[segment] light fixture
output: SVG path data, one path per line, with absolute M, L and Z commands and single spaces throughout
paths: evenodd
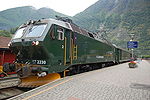
M 35 45 L 39 45 L 39 41 L 37 41 L 36 40 Z
M 8 47 L 11 46 L 12 43 L 10 41 L 8 44 Z
M 34 41 L 33 40 L 32 45 L 39 45 L 39 41 Z

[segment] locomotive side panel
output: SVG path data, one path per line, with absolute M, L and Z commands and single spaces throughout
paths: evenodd
M 88 37 L 80 34 L 75 35 L 77 36 L 77 42 L 76 42 L 78 46 L 78 62 L 81 63 L 91 63 L 106 62 L 115 61 L 114 56 L 114 47 L 113 47 L 109 45 L 96 40 L 93 38 Z
M 57 38 L 59 38 L 58 35 L 59 35 L 57 31 L 58 31 L 59 27 L 56 25 L 52 25 L 47 34 L 43 42 L 43 45 L 45 49 L 48 56 L 47 62 L 48 61 L 47 65 L 49 69 L 49 73 L 59 72 L 64 70 L 64 65 L 63 67 L 64 63 L 63 65 L 64 61 L 64 57 L 63 59 L 64 55 L 64 39 L 60 40 Z

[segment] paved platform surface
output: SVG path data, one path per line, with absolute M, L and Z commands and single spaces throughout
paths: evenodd
M 130 68 L 128 67 L 128 63 L 117 65 L 110 67 L 97 70 L 76 75 L 55 81 L 55 82 L 42 86 L 13 98 L 10 99 L 13 100 L 62 100 L 150 100 L 150 64 L 148 61 L 144 60 L 142 62 L 138 63 L 138 67 L 136 68 Z

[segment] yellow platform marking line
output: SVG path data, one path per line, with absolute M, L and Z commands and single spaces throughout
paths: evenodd
M 33 97 L 43 93 L 53 88 L 65 83 L 73 79 L 72 77 L 71 79 L 69 79 L 60 83 L 53 86 L 44 90 L 34 94 L 23 99 L 21 100 L 27 100 Z

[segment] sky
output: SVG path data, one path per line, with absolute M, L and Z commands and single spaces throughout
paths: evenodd
M 71 16 L 73 16 L 78 13 L 81 12 L 87 8 L 91 5 L 98 1 L 99 0 L 1 0 L 0 7 L 0 11 L 6 10 L 6 9 L 18 7 L 25 6 L 32 6 L 36 8 L 37 9 L 42 8 L 40 7 L 45 7 L 50 8 L 58 12 Z

